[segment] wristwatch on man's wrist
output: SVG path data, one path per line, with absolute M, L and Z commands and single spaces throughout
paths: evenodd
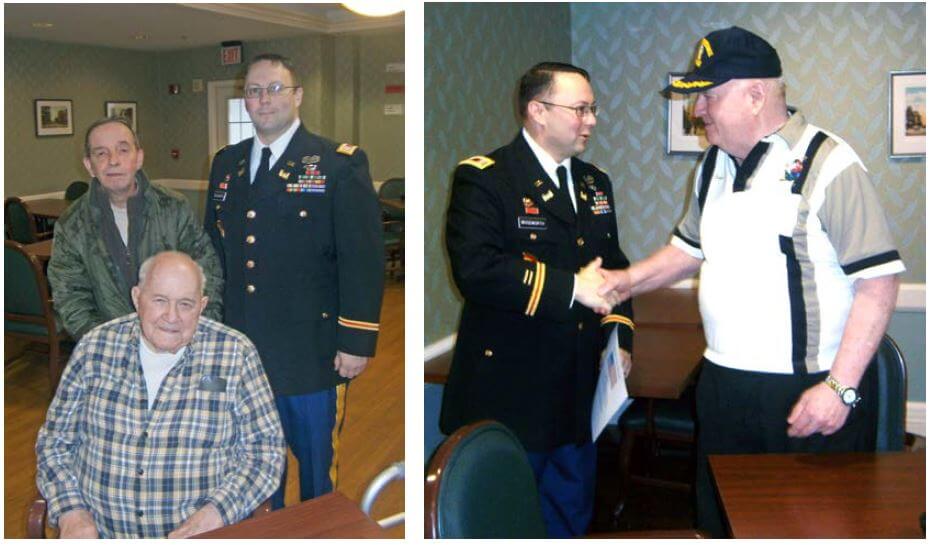
M 845 386 L 840 383 L 829 373 L 824 382 L 827 385 L 836 392 L 844 404 L 854 409 L 861 400 L 862 399 L 855 388 Z

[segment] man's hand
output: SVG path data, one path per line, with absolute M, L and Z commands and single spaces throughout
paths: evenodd
M 624 301 L 631 297 L 631 289 L 632 285 L 628 269 L 616 270 L 600 269 L 598 271 L 603 278 L 603 283 L 598 289 L 599 296 L 603 297 L 607 297 L 611 294 L 615 294 L 615 297 L 620 301 Z
M 619 301 L 616 294 L 613 292 L 604 296 L 598 295 L 598 290 L 604 281 L 603 277 L 599 274 L 599 270 L 602 260 L 600 256 L 587 265 L 579 270 L 576 274 L 574 299 L 583 305 L 589 307 L 599 314 L 606 315 L 611 312 L 611 310 Z
M 632 365 L 632 361 L 631 354 L 623 349 L 619 347 L 618 350 L 619 354 L 624 378 L 627 378 L 629 376 Z M 602 355 L 600 361 L 604 361 L 607 350 L 603 349 Z
M 89 511 L 82 509 L 75 509 L 62 514 L 59 519 L 60 538 L 64 539 L 69 538 L 80 539 L 78 538 L 93 539 L 98 539 L 99 535 L 92 516 Z
M 825 436 L 835 433 L 843 426 L 848 416 L 850 408 L 844 404 L 837 393 L 825 383 L 819 383 L 805 391 L 793 408 L 787 420 L 789 427 L 786 434 L 791 437 L 806 437 L 818 432 Z
M 353 378 L 363 372 L 368 362 L 368 357 L 362 356 L 358 356 L 338 351 L 334 360 L 334 369 L 338 372 L 340 376 L 347 378 Z
M 185 538 L 219 528 L 224 526 L 223 519 L 213 504 L 208 503 L 196 512 L 181 525 L 176 529 L 169 533 L 167 537 L 173 539 L 177 539 Z

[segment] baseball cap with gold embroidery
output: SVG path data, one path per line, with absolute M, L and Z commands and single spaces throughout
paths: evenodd
M 780 59 L 775 49 L 764 39 L 747 30 L 734 26 L 729 28 L 713 31 L 700 41 L 694 59 L 695 70 L 666 87 L 663 92 L 685 94 L 703 91 L 722 84 L 732 79 L 767 78 L 781 77 L 782 72 Z

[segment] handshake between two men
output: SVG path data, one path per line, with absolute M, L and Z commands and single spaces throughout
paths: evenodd
M 631 293 L 631 285 L 627 269 L 619 270 L 612 270 L 601 268 L 602 258 L 598 257 L 575 273 L 575 290 L 574 297 L 576 301 L 602 315 L 608 315 L 615 306 L 629 298 Z

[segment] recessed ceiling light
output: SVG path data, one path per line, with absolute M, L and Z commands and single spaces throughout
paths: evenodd
M 33 28 L 42 29 L 46 29 L 51 28 L 55 25 L 54 24 L 49 22 L 33 22 L 32 25 Z
M 395 0 L 391 1 L 385 0 L 355 0 L 342 3 L 345 8 L 361 15 L 374 17 L 389 16 L 403 11 L 405 3 L 401 0 Z

